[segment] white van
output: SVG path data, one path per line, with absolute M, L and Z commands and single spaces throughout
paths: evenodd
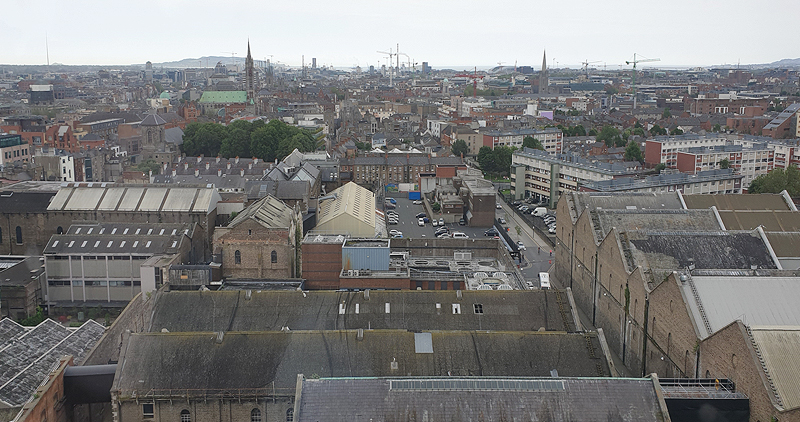
M 533 212 L 532 215 L 537 217 L 541 217 L 547 214 L 547 208 L 543 207 L 536 207 Z
M 540 288 L 543 289 L 550 289 L 550 286 L 549 273 L 545 272 L 540 272 L 539 274 Z
M 452 238 L 458 238 L 465 239 L 469 238 L 469 236 L 462 232 L 456 232 L 452 233 Z

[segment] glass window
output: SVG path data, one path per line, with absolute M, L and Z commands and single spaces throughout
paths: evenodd
M 181 411 L 180 416 L 180 422 L 191 422 L 191 416 L 189 410 L 185 409 Z
M 277 253 L 274 249 L 271 253 L 271 262 L 273 263 L 277 263 Z
M 241 264 L 241 252 L 238 250 L 236 250 L 234 254 L 235 264 Z
M 154 418 L 154 404 L 152 403 L 145 403 L 143 404 L 142 405 L 142 410 L 143 418 Z
M 286 412 L 286 422 L 293 422 L 293 408 L 289 408 Z
M 262 422 L 262 417 L 260 409 L 254 408 L 251 412 L 251 422 Z
M 16 243 L 18 244 L 22 244 L 23 242 L 22 234 L 22 230 L 20 226 L 16 226 Z

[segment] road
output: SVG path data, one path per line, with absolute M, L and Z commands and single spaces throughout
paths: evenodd
M 515 241 L 522 241 L 526 248 L 522 253 L 522 258 L 521 269 L 526 281 L 532 281 L 537 285 L 539 272 L 546 272 L 550 270 L 554 261 L 554 257 L 549 244 L 542 239 L 525 221 L 520 218 L 498 197 L 497 203 L 501 205 L 502 209 L 497 211 L 497 216 L 506 218 L 506 226 L 510 228 L 508 232 L 511 238 Z M 520 231 L 518 235 L 516 227 L 520 227 Z

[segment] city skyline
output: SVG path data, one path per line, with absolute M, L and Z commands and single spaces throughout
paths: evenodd
M 4 45 L 0 65 L 64 64 L 69 65 L 130 65 L 150 61 L 156 63 L 213 55 L 244 58 L 248 38 L 255 58 L 296 67 L 316 57 L 318 66 L 351 67 L 387 64 L 386 56 L 377 52 L 400 49 L 401 62 L 418 66 L 425 60 L 434 68 L 525 64 L 538 69 L 543 50 L 547 51 L 549 67 L 577 67 L 585 60 L 602 69 L 617 70 L 636 53 L 641 57 L 660 58 L 652 67 L 675 67 L 764 64 L 796 57 L 789 44 L 762 37 L 733 37 L 747 32 L 741 15 L 746 9 L 748 22 L 768 22 L 771 28 L 789 27 L 800 10 L 799 4 L 785 0 L 775 0 L 760 8 L 740 0 L 719 4 L 679 0 L 659 7 L 625 0 L 611 5 L 580 0 L 566 9 L 553 3 L 541 4 L 514 1 L 484 2 L 424 2 L 416 0 L 390 5 L 357 0 L 333 3 L 309 1 L 300 8 L 290 3 L 248 3 L 224 10 L 214 3 L 179 0 L 166 2 L 144 1 L 138 7 L 121 10 L 95 0 L 86 0 L 79 4 L 44 1 L 31 5 L 18 1 L 10 3 L 0 21 L 8 34 L 25 34 Z M 36 16 L 39 30 L 31 31 L 21 16 Z M 64 16 L 76 16 L 71 26 L 64 26 Z

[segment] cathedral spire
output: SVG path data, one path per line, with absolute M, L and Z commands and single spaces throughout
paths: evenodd
M 543 53 L 543 58 L 541 70 L 539 77 L 539 93 L 541 94 L 548 93 L 549 89 L 549 83 L 547 69 L 546 49 Z

